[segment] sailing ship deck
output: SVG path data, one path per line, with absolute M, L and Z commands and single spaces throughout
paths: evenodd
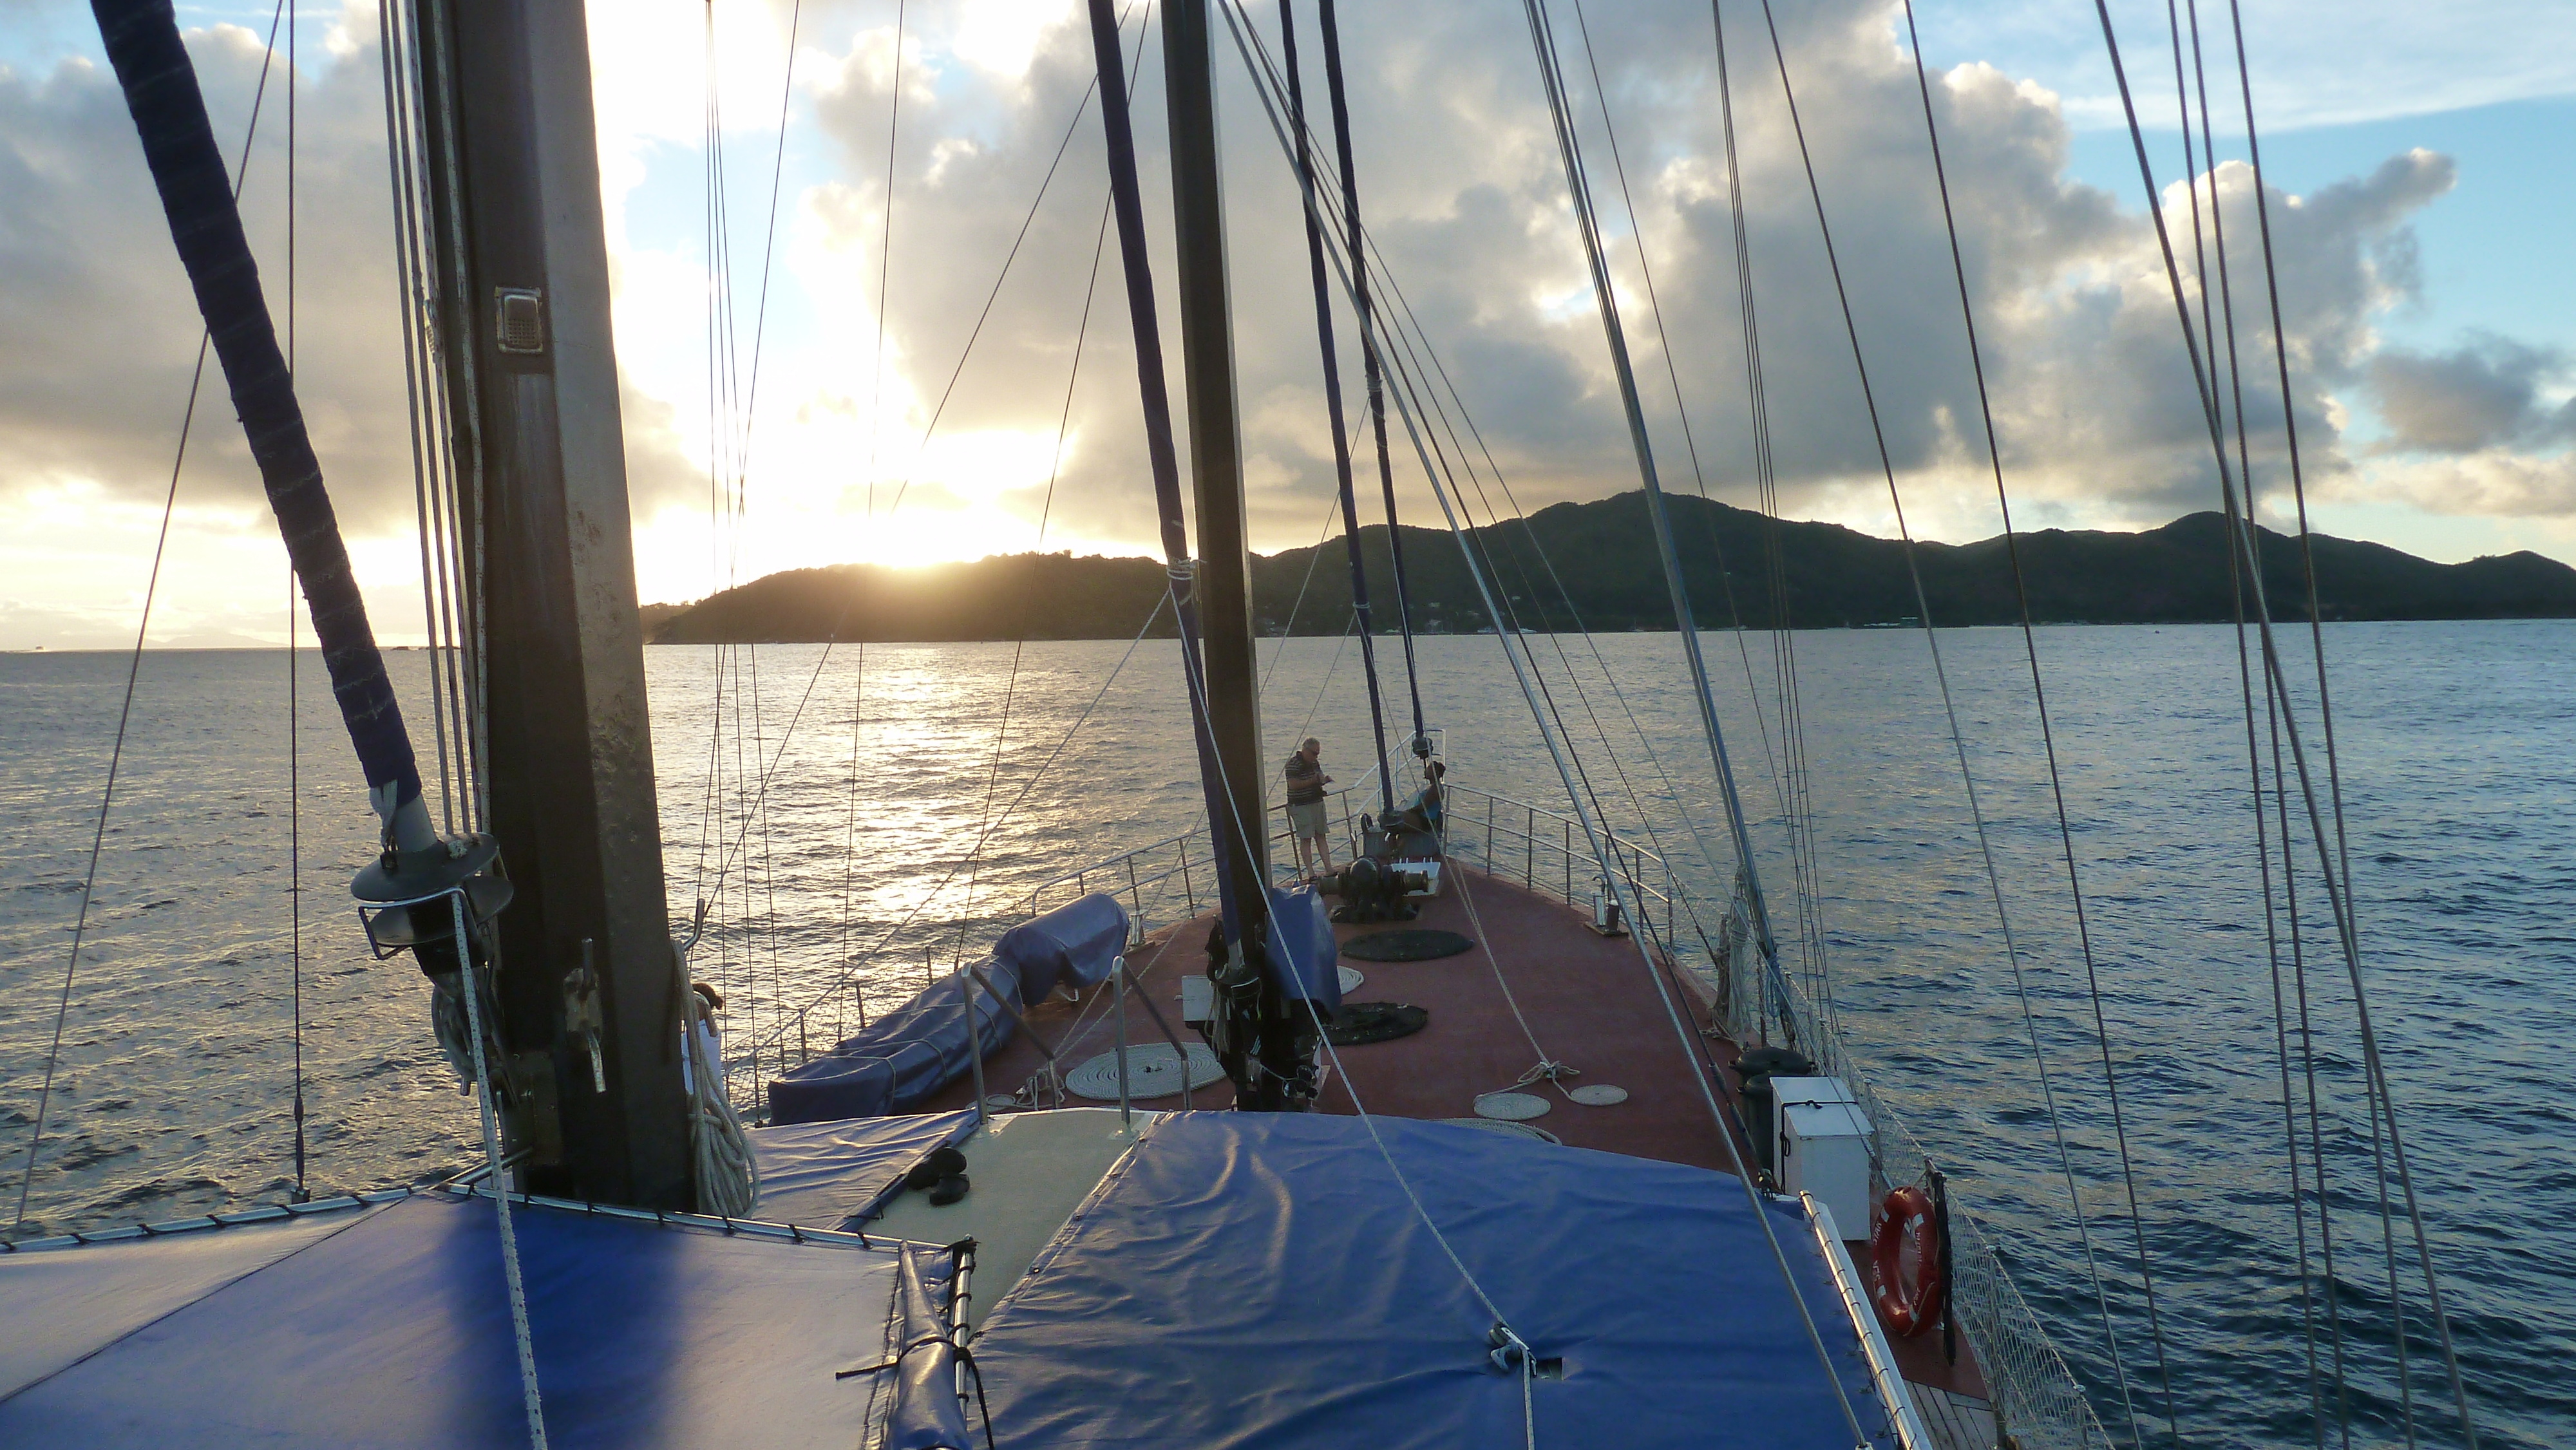
M 1691 1030 L 1692 1048 L 1679 1041 L 1634 938 L 1600 936 L 1565 905 L 1514 883 L 1453 863 L 1443 890 L 1408 927 L 1454 931 L 1477 943 L 1469 953 L 1421 962 L 1347 961 L 1366 977 L 1346 1000 L 1403 1002 L 1428 1010 L 1429 1022 L 1420 1033 L 1382 1043 L 1336 1049 L 1340 1073 L 1330 1073 L 1318 1106 L 1324 1110 L 1433 1120 L 1473 1117 L 1478 1095 L 1515 1087 L 1545 1098 L 1552 1110 L 1533 1124 L 1570 1145 L 1723 1170 L 1730 1164 L 1687 1054 L 1704 1049 L 1717 1062 L 1732 1061 L 1734 1046 L 1705 1032 L 1710 1023 L 1702 993 L 1680 973 L 1664 973 L 1666 989 Z M 1174 1031 L 1180 1031 L 1181 977 L 1205 973 L 1209 916 L 1157 929 L 1129 957 L 1131 969 Z M 1066 1070 L 1113 1048 L 1118 1026 L 1098 997 L 1104 986 L 1079 1003 L 1051 1000 L 1027 1014 Z M 987 1091 L 1004 1094 L 1037 1082 L 1036 1105 L 1053 1105 L 1044 1052 L 1024 1033 L 985 1059 Z M 1615 1084 L 1630 1093 L 1626 1103 L 1589 1108 L 1542 1084 L 1520 1085 L 1543 1055 L 1579 1070 L 1565 1085 Z M 973 1081 L 962 1078 L 923 1110 L 936 1111 L 973 1105 Z M 1161 1040 L 1144 1009 L 1131 1006 L 1125 1029 L 1132 1044 Z M 1230 1106 L 1232 1086 L 1221 1079 L 1192 1093 L 1190 1107 Z M 1340 941 L 1394 928 L 1383 925 L 1337 926 Z M 1166 1109 L 1181 1105 L 1175 1095 L 1149 1104 Z
M 1740 1048 L 1714 1029 L 1708 990 L 1693 977 L 1659 962 L 1654 969 L 1689 1030 L 1689 1045 L 1680 1040 L 1636 938 L 1601 936 L 1561 900 L 1451 860 L 1441 896 L 1424 901 L 1413 927 L 1457 931 L 1477 944 L 1469 953 L 1422 962 L 1349 961 L 1366 979 L 1345 1000 L 1407 1002 L 1430 1012 L 1422 1032 L 1385 1042 L 1341 1049 L 1318 1105 L 1324 1112 L 1355 1113 L 1354 1096 L 1373 1115 L 1431 1120 L 1472 1118 L 1478 1095 L 1515 1087 L 1550 1102 L 1550 1110 L 1532 1123 L 1568 1145 L 1730 1172 L 1733 1160 L 1708 1109 L 1694 1052 L 1705 1055 L 1731 1108 L 1740 1084 L 1731 1068 Z M 1207 971 L 1205 947 L 1214 917 L 1209 914 L 1156 929 L 1129 956 L 1131 970 L 1173 1031 L 1196 1041 L 1180 1023 L 1181 978 Z M 1102 986 L 1078 1001 L 1050 1000 L 1029 1011 L 1027 1022 L 1067 1070 L 1114 1048 L 1119 1028 Z M 1903 1377 L 1979 1407 L 1989 1393 L 1963 1338 L 1956 1364 L 1946 1362 L 1937 1333 L 1891 1342 Z M 1026 1088 L 1031 1106 L 1054 1106 L 1044 1050 L 1020 1032 L 985 1060 L 986 1092 L 1006 1095 Z M 1598 1107 L 1579 1104 L 1544 1083 L 1520 1083 L 1542 1054 L 1579 1070 L 1565 1085 L 1613 1084 L 1628 1091 L 1626 1102 Z M 919 1110 L 948 1111 L 974 1105 L 974 1080 L 965 1076 Z M 1132 1003 L 1124 1027 L 1131 1045 L 1162 1040 L 1150 1015 Z M 1188 1107 L 1230 1107 L 1232 1086 L 1221 1078 L 1190 1093 Z M 1743 1161 L 1753 1161 L 1736 1110 L 1726 1126 Z M 1339 941 L 1394 928 L 1383 925 L 1337 926 Z M 1183 1106 L 1177 1094 L 1136 1103 L 1160 1111 Z

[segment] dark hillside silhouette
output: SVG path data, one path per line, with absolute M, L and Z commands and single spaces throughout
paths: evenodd
M 1164 567 L 1154 559 L 1022 554 L 909 569 L 853 565 L 774 574 L 647 622 L 654 642 L 1130 638 L 1164 592 Z M 1771 521 L 1753 512 L 1686 497 L 1669 500 L 1686 580 L 1702 627 L 1776 627 L 1847 627 L 1911 622 L 1920 614 L 1903 544 L 1827 523 Z M 1468 535 L 1487 562 L 1507 628 L 1671 629 L 1673 622 L 1641 492 L 1558 506 Z M 2221 623 L 2234 617 L 2222 517 L 2200 512 L 2144 533 L 2044 530 L 2017 539 L 2034 618 L 2042 623 Z M 2331 620 L 2576 617 L 2576 570 L 2528 551 L 2446 566 L 2376 544 L 2313 536 L 2321 616 Z M 1349 626 L 1350 600 L 1343 544 L 1337 540 L 1254 559 L 1256 607 L 1266 633 L 1335 634 Z M 1961 545 L 1919 543 L 1915 558 L 1935 624 L 2013 624 L 2020 616 L 2004 539 Z M 1405 527 L 1416 629 L 1463 634 L 1493 627 L 1455 542 L 1443 531 Z M 2263 531 L 2264 587 L 2277 620 L 2306 619 L 2307 589 L 2298 540 Z M 1393 591 L 1383 524 L 1362 529 L 1362 550 L 1381 627 L 1392 628 Z M 1168 615 L 1153 633 L 1173 633 Z

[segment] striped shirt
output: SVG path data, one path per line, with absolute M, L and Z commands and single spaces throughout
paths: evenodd
M 1287 790 L 1287 803 L 1293 806 L 1318 803 L 1324 800 L 1324 776 L 1319 760 L 1311 759 L 1301 751 L 1292 754 L 1287 761 L 1284 772 Z

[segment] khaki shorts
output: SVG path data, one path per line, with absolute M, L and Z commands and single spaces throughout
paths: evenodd
M 1322 839 L 1329 833 L 1327 803 L 1318 802 L 1288 805 L 1292 835 L 1299 840 Z

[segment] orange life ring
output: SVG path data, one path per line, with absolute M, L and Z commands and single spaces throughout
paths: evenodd
M 1930 1196 L 1914 1186 L 1903 1186 L 1888 1193 L 1872 1244 L 1872 1294 L 1876 1312 L 1888 1331 L 1899 1337 L 1911 1337 L 1930 1327 L 1939 1314 L 1945 1277 L 1934 1207 Z M 1915 1252 L 1911 1276 L 1905 1272 L 1902 1253 L 1909 1240 Z

